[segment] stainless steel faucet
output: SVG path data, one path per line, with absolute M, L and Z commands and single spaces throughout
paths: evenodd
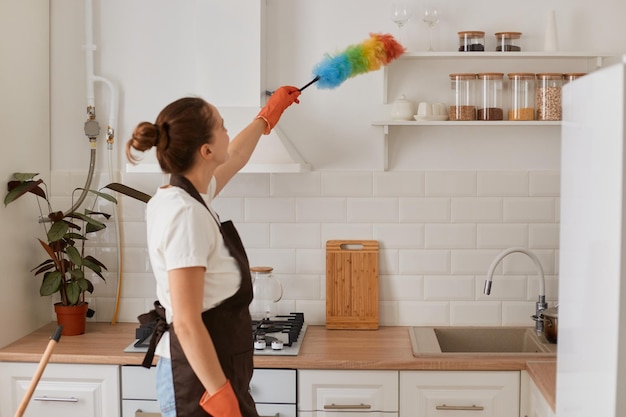
M 496 268 L 503 258 L 513 253 L 522 253 L 528 256 L 534 263 L 537 269 L 539 275 L 540 281 L 538 300 L 536 303 L 536 313 L 532 317 L 535 322 L 535 330 L 537 334 L 543 333 L 544 329 L 544 322 L 541 317 L 542 311 L 546 309 L 548 306 L 545 300 L 545 280 L 543 268 L 538 258 L 534 253 L 527 249 L 522 247 L 511 247 L 503 251 L 494 259 L 489 268 L 484 287 L 484 294 L 489 295 L 491 291 L 492 279 Z

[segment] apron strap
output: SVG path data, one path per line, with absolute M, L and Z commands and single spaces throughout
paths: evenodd
M 146 324 L 156 322 L 156 327 L 151 337 L 148 350 L 141 365 L 146 368 L 150 368 L 155 354 L 156 347 L 164 333 L 168 330 L 169 326 L 166 320 L 165 309 L 158 300 L 154 302 L 155 309 L 138 316 L 138 319 L 141 324 Z

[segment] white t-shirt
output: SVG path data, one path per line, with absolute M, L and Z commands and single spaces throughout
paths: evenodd
M 205 268 L 203 310 L 207 310 L 217 305 L 234 294 L 240 286 L 241 276 L 236 260 L 231 256 L 225 245 L 216 220 L 206 208 L 181 188 L 171 186 L 158 189 L 147 205 L 146 214 L 148 251 L 152 268 L 156 281 L 158 300 L 166 310 L 167 323 L 171 323 L 175 313 L 172 308 L 168 276 L 168 271 L 175 269 L 200 266 Z M 158 345 L 155 353 L 160 356 L 170 357 L 169 340 L 169 333 L 165 333 Z M 207 194 L 200 194 L 209 207 L 215 192 L 216 183 L 213 177 Z

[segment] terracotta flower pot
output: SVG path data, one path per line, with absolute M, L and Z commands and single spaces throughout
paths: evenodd
M 59 303 L 54 305 L 58 324 L 63 326 L 62 335 L 65 336 L 79 335 L 85 333 L 86 321 L 86 315 L 88 307 L 88 303 L 85 303 L 74 306 L 64 306 Z

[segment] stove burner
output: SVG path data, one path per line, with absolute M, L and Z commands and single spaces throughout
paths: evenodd
M 273 317 L 260 320 L 252 320 L 252 332 L 254 341 L 265 340 L 267 345 L 271 345 L 273 341 L 280 341 L 285 346 L 291 346 L 296 342 L 304 324 L 304 313 L 291 313 L 288 315 L 280 315 Z

